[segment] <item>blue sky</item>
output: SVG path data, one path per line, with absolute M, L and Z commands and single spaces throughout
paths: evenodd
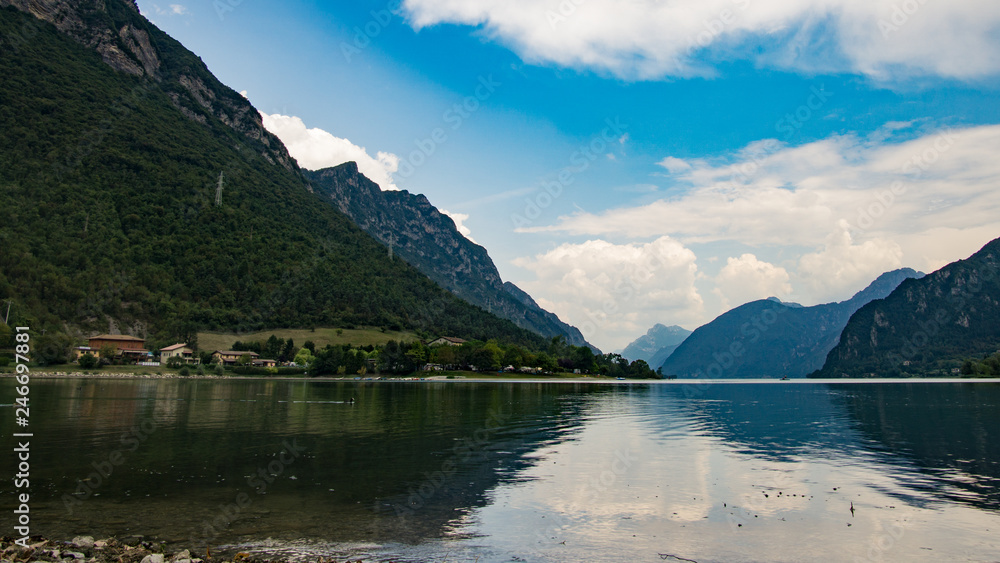
M 454 216 L 472 239 L 488 248 L 504 279 L 519 285 L 606 351 L 622 347 L 656 322 L 695 328 L 735 305 L 773 295 L 807 304 L 846 299 L 882 272 L 904 266 L 930 271 L 969 254 L 1000 234 L 1000 165 L 993 162 L 1000 146 L 1000 7 L 990 2 L 799 0 L 679 0 L 675 2 L 594 0 L 433 0 L 263 3 L 242 0 L 170 4 L 139 0 L 142 13 L 199 55 L 223 82 L 246 94 L 304 167 L 316 168 L 353 160 L 385 189 L 400 188 L 424 195 Z

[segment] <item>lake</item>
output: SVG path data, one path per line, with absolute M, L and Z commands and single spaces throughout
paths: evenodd
M 233 380 L 32 379 L 32 533 L 56 539 L 141 535 L 179 548 L 256 551 L 314 560 L 319 555 L 378 561 L 500 562 L 517 561 L 919 561 L 1000 559 L 1000 384 L 959 382 L 825 383 L 804 382 L 607 384 L 500 382 L 376 382 Z M 0 380 L 3 448 L 14 449 L 13 379 Z M 12 535 L 13 484 L 2 479 L 4 534 Z M 15 456 L 7 454 L 3 467 L 13 477 Z

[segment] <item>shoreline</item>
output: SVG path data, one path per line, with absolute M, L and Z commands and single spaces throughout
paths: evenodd
M 618 385 L 651 384 L 657 385 L 774 384 L 818 384 L 895 383 L 1000 383 L 1000 378 L 847 378 L 825 379 L 796 378 L 784 380 L 776 378 L 735 379 L 630 379 L 620 380 L 603 377 L 554 377 L 550 378 L 532 377 L 513 377 L 461 376 L 450 378 L 443 376 L 386 378 L 382 379 L 359 379 L 344 377 L 279 377 L 232 375 L 197 375 L 181 376 L 176 374 L 106 373 L 84 372 L 31 372 L 29 377 L 41 379 L 68 379 L 177 380 L 240 381 L 284 381 L 370 383 L 498 383 L 605 384 Z M 16 378 L 16 373 L 1 373 L 0 378 Z

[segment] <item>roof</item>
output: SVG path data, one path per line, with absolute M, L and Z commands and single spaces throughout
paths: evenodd
M 459 344 L 466 343 L 466 340 L 460 338 L 454 337 L 449 337 L 443 336 L 436 339 L 439 340 L 444 340 L 450 342 Z
M 237 356 L 248 355 L 252 357 L 260 356 L 257 353 L 249 351 L 224 351 L 218 350 L 212 353 L 214 354 L 229 355 L 235 355 Z
M 104 335 L 93 336 L 88 339 L 93 340 L 97 339 L 102 340 L 136 341 L 141 342 L 145 342 L 145 339 L 133 336 L 125 335 L 112 335 L 106 334 Z
M 181 343 L 173 345 L 163 348 L 161 348 L 160 351 L 172 351 L 187 347 L 187 343 Z

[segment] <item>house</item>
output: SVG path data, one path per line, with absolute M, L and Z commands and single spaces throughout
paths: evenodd
M 89 347 L 80 347 L 76 350 L 79 357 L 88 352 L 100 358 L 100 349 L 106 347 L 112 348 L 115 352 L 115 356 L 134 362 L 141 361 L 146 361 L 152 358 L 152 353 L 145 349 L 145 339 L 126 335 L 114 335 L 107 334 L 96 336 L 89 338 Z M 89 350 L 84 351 L 84 348 L 89 348 Z
M 463 339 L 454 337 L 443 337 L 445 336 L 435 339 L 427 345 L 431 347 L 436 346 L 446 345 L 451 346 L 460 346 L 467 342 Z
M 95 357 L 99 357 L 99 351 L 92 348 L 88 346 L 80 346 L 74 348 L 75 358 L 77 361 L 84 355 L 89 353 Z
M 194 356 L 194 350 L 188 347 L 186 343 L 180 343 L 160 349 L 160 362 L 165 363 L 172 358 L 176 358 L 185 363 L 197 363 L 199 362 L 198 358 Z
M 243 356 L 248 356 L 251 361 L 252 362 L 258 358 L 259 354 L 249 351 L 218 351 L 218 350 L 212 353 L 213 361 L 225 365 L 236 365 Z
M 254 367 L 265 367 L 267 368 L 272 367 L 276 367 L 277 361 L 273 359 L 257 359 L 255 358 L 251 360 Z

